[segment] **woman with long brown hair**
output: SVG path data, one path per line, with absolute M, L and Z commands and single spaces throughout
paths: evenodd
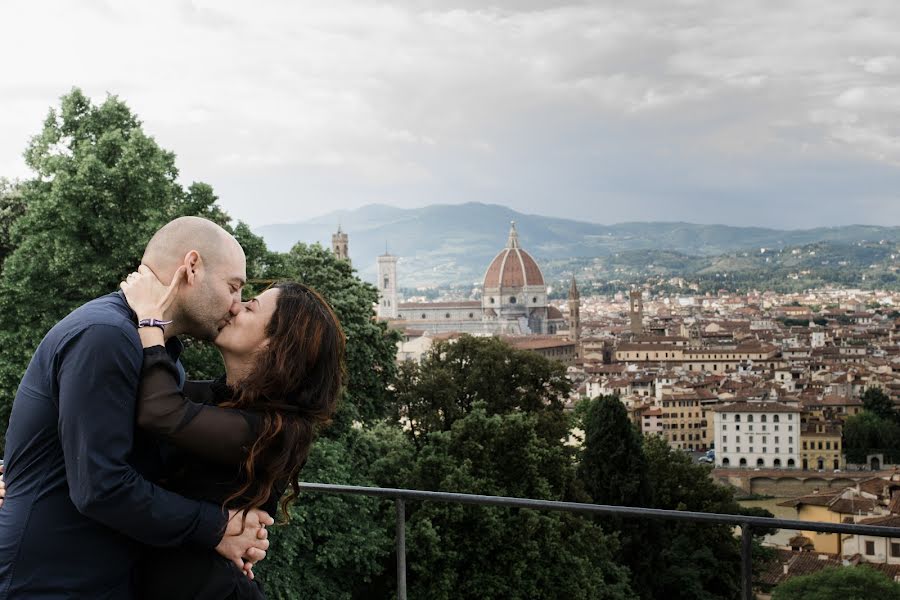
M 296 282 L 280 282 L 246 303 L 214 340 L 224 362 L 226 374 L 214 382 L 180 382 L 182 376 L 163 340 L 163 327 L 146 326 L 139 329 L 145 355 L 137 413 L 137 426 L 171 443 L 177 453 L 165 462 L 174 466 L 158 482 L 182 495 L 220 503 L 224 508 L 242 510 L 259 507 L 275 515 L 279 498 L 290 487 L 280 506 L 283 516 L 299 491 L 297 476 L 307 458 L 317 427 L 330 421 L 342 388 L 345 338 L 338 320 L 328 303 L 315 290 Z M 235 565 L 211 551 L 190 547 L 149 550 L 136 575 L 144 598 L 264 598 L 258 582 L 252 580 L 252 565 Z M 176 274 L 171 286 L 163 286 L 149 269 L 143 267 L 120 286 L 139 321 L 145 324 L 162 315 L 175 297 L 182 274 Z

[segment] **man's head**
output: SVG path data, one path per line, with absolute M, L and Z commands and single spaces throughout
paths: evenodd
M 183 265 L 186 269 L 186 277 L 171 310 L 176 331 L 211 341 L 217 336 L 219 331 L 240 308 L 241 290 L 246 280 L 246 261 L 242 248 L 233 236 L 211 221 L 197 217 L 181 217 L 170 222 L 161 228 L 148 243 L 142 260 L 165 285 L 171 283 L 174 273 Z

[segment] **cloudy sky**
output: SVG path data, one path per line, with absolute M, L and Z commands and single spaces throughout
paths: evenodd
M 520 211 L 610 223 L 632 220 L 678 220 L 791 228 L 859 223 L 900 225 L 900 1 L 719 1 L 657 0 L 565 2 L 530 0 L 243 2 L 216 0 L 134 2 L 93 0 L 4 0 L 0 5 L 0 175 L 27 177 L 21 151 L 59 97 L 75 85 L 98 100 L 112 92 L 126 101 L 161 145 L 176 153 L 183 180 L 212 183 L 229 213 L 254 225 L 301 220 L 330 211 L 377 202 L 407 207 L 476 201 L 504 204 Z

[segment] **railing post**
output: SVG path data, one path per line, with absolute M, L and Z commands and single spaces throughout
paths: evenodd
M 395 502 L 396 508 L 396 543 L 397 565 L 397 588 L 398 600 L 407 600 L 406 579 L 406 553 L 405 530 L 405 508 L 403 498 L 396 498 Z
M 741 550 L 742 572 L 742 592 L 741 596 L 742 600 L 753 600 L 752 581 L 753 574 L 752 571 L 752 533 L 750 523 L 743 523 L 741 526 Z

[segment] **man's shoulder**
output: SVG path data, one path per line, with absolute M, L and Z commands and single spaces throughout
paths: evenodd
M 88 330 L 95 332 L 106 332 L 102 337 L 109 337 L 110 341 L 119 340 L 123 342 L 128 341 L 139 349 L 141 344 L 136 330 L 131 311 L 123 297 L 117 293 L 112 293 L 92 300 L 75 309 L 55 325 L 47 335 L 47 339 L 55 345 L 73 339 Z

